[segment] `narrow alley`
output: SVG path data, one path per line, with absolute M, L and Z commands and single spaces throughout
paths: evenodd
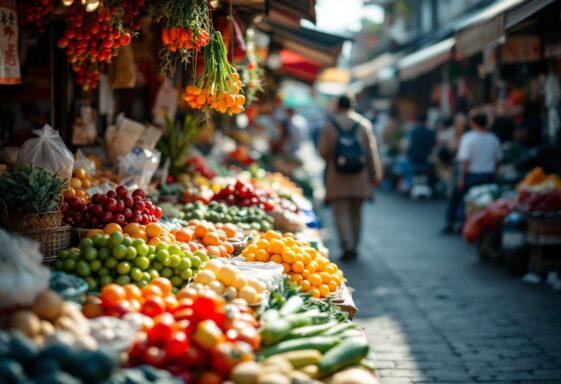
M 561 383 L 561 293 L 546 286 L 531 286 L 507 274 L 504 269 L 490 263 L 479 263 L 474 249 L 466 245 L 459 236 L 443 236 L 438 233 L 443 221 L 444 202 L 415 202 L 398 196 L 378 194 L 376 204 L 368 204 L 363 211 L 365 221 L 359 260 L 343 265 L 350 286 L 355 289 L 354 298 L 359 309 L 358 322 L 366 328 L 384 384 L 435 383 Z M 324 209 L 323 218 L 327 228 L 332 228 L 331 211 Z M 327 237 L 333 239 L 328 245 L 334 258 L 338 256 L 336 237 Z

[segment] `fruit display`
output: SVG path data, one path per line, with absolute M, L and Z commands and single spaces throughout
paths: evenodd
M 97 234 L 106 234 L 110 235 L 114 232 L 122 232 L 124 237 L 129 237 L 135 239 L 141 239 L 148 243 L 148 245 L 156 245 L 162 241 L 170 244 L 176 241 L 175 236 L 168 231 L 164 226 L 157 222 L 156 222 L 145 225 L 134 223 L 130 223 L 122 227 L 118 224 L 114 223 L 109 223 L 102 229 L 90 229 L 85 237 L 91 238 Z
M 234 247 L 230 240 L 239 241 L 237 229 L 234 225 L 228 224 L 213 224 L 208 222 L 197 220 L 191 220 L 187 226 L 174 229 L 170 233 L 175 236 L 176 241 L 180 243 L 186 243 L 191 250 L 196 249 L 204 249 L 209 256 L 220 257 L 232 257 L 234 252 Z
M 191 252 L 176 244 L 168 244 L 160 241 L 157 245 L 150 245 L 141 239 L 133 239 L 126 237 L 120 232 L 114 232 L 110 235 L 106 234 L 97 234 L 91 238 L 85 238 L 81 240 L 79 248 L 73 248 L 61 251 L 53 268 L 77 275 L 85 279 L 90 290 L 95 291 L 104 286 L 113 282 L 123 285 L 133 283 L 142 287 L 155 278 L 162 276 L 170 279 L 174 288 L 181 288 L 190 279 L 207 259 L 206 253 L 201 251 Z
M 124 226 L 130 223 L 136 223 L 145 225 L 157 221 L 162 215 L 162 210 L 154 205 L 151 200 L 145 197 L 145 192 L 141 189 L 137 189 L 130 194 L 125 186 L 118 186 L 115 190 L 111 190 L 104 194 L 96 193 L 92 196 L 90 202 L 84 203 L 78 196 L 70 197 L 65 197 L 64 222 L 75 227 L 82 228 L 95 228 L 99 229 L 104 228 L 107 223 L 114 223 Z
M 255 305 L 261 303 L 267 290 L 267 286 L 259 279 L 245 276 L 235 265 L 222 262 L 217 259 L 207 261 L 204 268 L 200 270 L 194 279 L 194 283 L 206 286 L 218 294 L 231 299 L 239 298 L 243 299 L 251 305 Z
M 50 290 L 45 290 L 38 295 L 34 303 L 28 307 L 19 308 L 11 313 L 8 320 L 9 328 L 15 331 L 19 331 L 39 346 L 54 344 L 62 342 L 71 345 L 89 349 L 97 349 L 97 343 L 90 334 L 90 330 L 88 322 L 78 307 L 71 303 L 64 300 L 56 293 Z
M 521 190 L 518 195 L 518 206 L 522 211 L 534 214 L 541 214 L 561 212 L 561 191 L 554 191 L 542 192 L 526 190 Z
M 255 188 L 252 184 L 239 180 L 233 185 L 228 185 L 215 194 L 212 201 L 222 202 L 228 205 L 235 205 L 245 207 L 256 206 L 268 212 L 273 210 L 276 206 L 274 201 L 271 197 L 271 194 L 262 190 Z
M 556 174 L 546 174 L 542 167 L 536 167 L 526 175 L 524 179 L 517 185 L 516 189 L 519 191 L 526 190 L 530 190 L 536 192 L 557 191 L 561 191 L 561 177 Z
M 229 205 L 223 202 L 211 201 L 208 205 L 198 202 L 183 205 L 181 209 L 184 214 L 183 218 L 186 220 L 198 219 L 199 220 L 206 220 L 213 223 L 232 223 L 242 229 L 247 230 L 253 229 L 265 232 L 273 228 L 273 218 L 262 209 L 256 206 L 243 207 L 239 207 L 235 205 Z
M 283 265 L 284 273 L 289 275 L 290 280 L 299 285 L 304 292 L 310 292 L 314 298 L 325 298 L 338 289 L 343 280 L 343 274 L 336 264 L 329 261 L 330 260 L 308 244 L 298 241 L 290 234 L 282 235 L 278 232 L 268 231 L 255 241 L 247 244 L 241 254 L 247 261 L 274 262 Z
M 321 384 L 321 382 L 313 379 L 303 370 L 300 370 L 299 361 L 291 356 L 301 355 L 300 360 L 305 361 L 311 358 L 298 352 L 296 352 L 286 358 L 285 356 L 275 356 L 261 362 L 249 361 L 238 364 L 232 371 L 230 375 L 230 380 L 235 384 L 243 384 L 252 383 L 256 384 L 275 383 L 290 383 Z M 315 353 L 320 354 L 316 351 L 303 351 L 313 358 Z

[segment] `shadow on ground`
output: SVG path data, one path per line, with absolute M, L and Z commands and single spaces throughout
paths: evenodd
M 442 236 L 437 233 L 443 220 L 445 202 L 415 202 L 395 195 L 380 195 L 377 202 L 364 207 L 364 223 L 360 258 L 355 262 L 342 265 L 351 286 L 355 289 L 354 298 L 359 310 L 357 321 L 366 328 L 369 339 L 376 354 L 379 370 L 385 384 L 418 383 L 561 383 L 561 293 L 544 286 L 530 286 L 507 274 L 500 266 L 478 262 L 474 248 L 467 246 L 459 236 Z M 338 255 L 336 236 L 329 234 L 326 242 L 335 261 Z M 328 231 L 333 228 L 330 209 L 325 209 L 320 213 Z

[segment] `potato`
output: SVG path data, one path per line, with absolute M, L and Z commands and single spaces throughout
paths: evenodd
M 288 377 L 281 373 L 270 372 L 265 374 L 260 375 L 258 379 L 257 384 L 291 384 L 291 380 Z
M 18 310 L 11 315 L 10 322 L 10 327 L 13 329 L 19 330 L 29 337 L 32 338 L 40 333 L 41 329 L 41 322 L 35 313 L 29 310 Z
M 233 380 L 235 384 L 255 384 L 261 371 L 261 366 L 257 363 L 253 361 L 246 361 L 248 362 L 243 362 L 234 367 L 232 371 L 230 376 L 231 380 Z
M 54 334 L 55 330 L 53 324 L 48 321 L 44 320 L 41 320 L 41 328 L 40 332 L 43 337 L 47 338 L 53 334 Z
M 291 363 L 287 360 L 281 357 L 272 356 L 265 360 L 263 363 L 264 368 L 270 368 L 272 371 L 277 372 L 283 372 L 287 373 L 293 371 L 293 367 Z
M 38 295 L 32 308 L 33 312 L 42 319 L 48 320 L 54 322 L 61 315 L 62 307 L 64 302 L 58 294 L 51 290 L 46 290 Z

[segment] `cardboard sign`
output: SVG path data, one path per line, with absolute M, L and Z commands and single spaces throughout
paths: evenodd
M 21 83 L 20 65 L 18 51 L 18 28 L 16 0 L 0 0 L 0 84 L 8 85 Z

